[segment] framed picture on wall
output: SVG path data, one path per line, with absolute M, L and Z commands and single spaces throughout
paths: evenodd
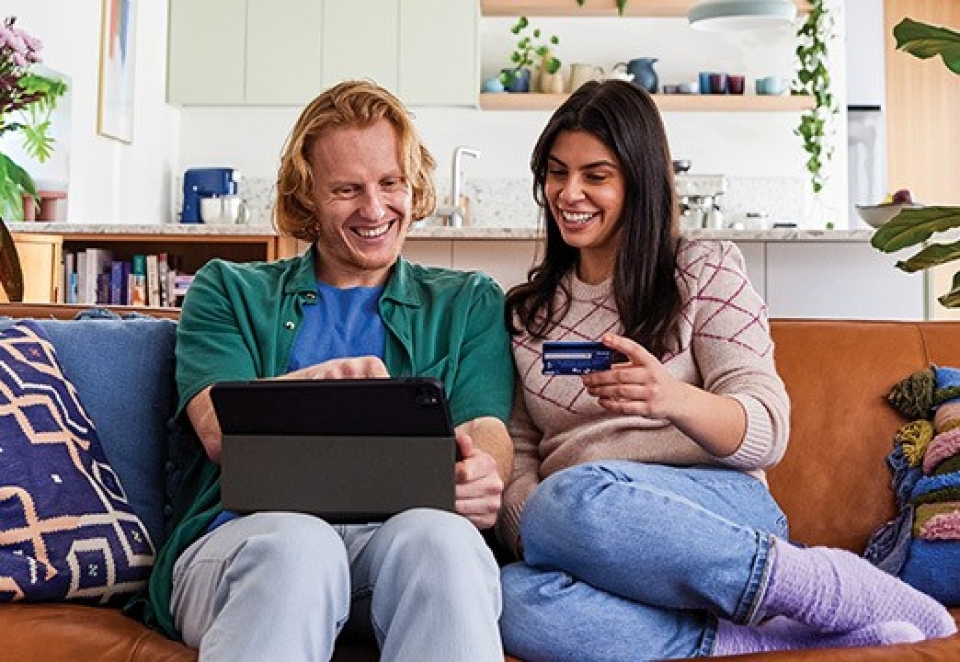
M 98 133 L 128 143 L 133 141 L 134 89 L 134 72 L 136 43 L 135 18 L 136 0 L 103 0 L 103 17 L 101 35 L 98 118 Z

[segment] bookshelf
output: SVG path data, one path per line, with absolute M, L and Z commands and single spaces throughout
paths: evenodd
M 277 236 L 271 227 L 238 226 L 210 228 L 203 226 L 144 226 L 122 225 L 91 227 L 65 223 L 10 223 L 10 229 L 21 258 L 25 283 L 24 301 L 28 303 L 52 303 L 62 300 L 63 260 L 65 254 L 82 252 L 89 248 L 98 248 L 110 251 L 114 260 L 132 261 L 134 255 L 166 254 L 179 256 L 179 263 L 183 273 L 193 273 L 213 258 L 222 258 L 237 262 L 268 261 L 293 255 L 298 248 L 295 243 Z

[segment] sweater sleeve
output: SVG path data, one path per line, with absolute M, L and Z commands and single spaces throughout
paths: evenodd
M 695 282 L 688 282 L 690 293 L 686 312 L 692 326 L 691 349 L 707 391 L 736 399 L 744 408 L 746 415 L 746 432 L 738 449 L 731 455 L 717 459 L 721 464 L 746 470 L 767 468 L 779 462 L 785 452 L 789 431 L 790 404 L 784 385 L 775 369 L 774 351 L 765 304 L 752 286 L 746 274 L 742 255 L 736 245 L 730 242 L 697 242 L 709 249 L 701 252 L 696 262 L 687 264 L 683 271 L 686 277 L 695 276 Z
M 517 558 L 522 558 L 519 527 L 520 519 L 525 502 L 540 482 L 539 474 L 540 460 L 538 447 L 542 434 L 534 425 L 527 411 L 524 400 L 522 383 L 518 380 L 515 389 L 513 407 L 509 423 L 509 429 L 514 445 L 514 463 L 513 474 L 503 494 L 503 503 L 496 526 L 497 535 L 500 541 L 511 550 Z

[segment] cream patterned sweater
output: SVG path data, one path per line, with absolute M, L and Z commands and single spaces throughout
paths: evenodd
M 683 301 L 679 331 L 679 350 L 661 360 L 673 376 L 711 392 L 736 398 L 747 412 L 746 434 L 737 451 L 726 457 L 713 457 L 669 422 L 607 412 L 586 392 L 579 377 L 541 375 L 541 342 L 524 333 L 513 338 L 513 354 L 519 377 L 510 428 L 516 451 L 513 476 L 505 491 L 498 531 L 502 540 L 517 551 L 519 517 L 526 499 L 542 479 L 556 472 L 584 462 L 615 459 L 684 466 L 700 464 L 722 465 L 742 469 L 765 481 L 763 469 L 778 463 L 785 450 L 789 429 L 789 401 L 783 384 L 775 370 L 765 304 L 749 283 L 739 249 L 731 242 L 682 240 L 678 250 L 677 276 Z M 549 340 L 596 340 L 607 331 L 622 332 L 609 281 L 596 285 L 585 284 L 572 273 L 567 276 L 573 300 L 564 321 L 551 331 Z

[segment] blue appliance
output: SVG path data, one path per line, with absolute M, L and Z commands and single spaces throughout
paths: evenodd
M 213 168 L 192 168 L 185 171 L 183 179 L 183 203 L 180 221 L 184 223 L 201 223 L 200 206 L 200 200 L 205 197 L 236 195 L 238 191 L 238 184 L 241 178 L 240 171 L 233 168 L 215 167 Z

